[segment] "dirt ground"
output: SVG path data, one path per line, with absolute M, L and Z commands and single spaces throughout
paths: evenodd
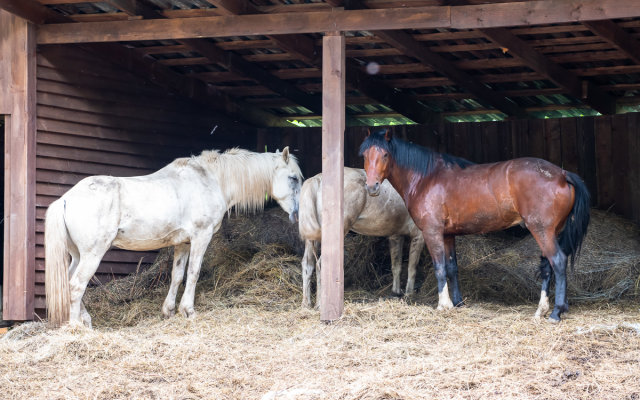
M 397 299 L 361 300 L 359 293 L 347 293 L 348 299 L 343 319 L 331 324 L 320 323 L 318 311 L 300 309 L 298 304 L 236 306 L 200 295 L 197 299 L 198 313 L 192 320 L 177 316 L 167 320 L 161 318 L 159 302 L 155 311 L 133 326 L 101 326 L 101 321 L 94 318 L 95 329 L 47 329 L 44 323 L 28 323 L 15 328 L 0 339 L 0 388 L 4 399 L 430 399 L 640 399 L 640 309 L 638 304 L 626 304 L 573 307 L 560 324 L 532 322 L 535 304 L 505 307 L 491 303 L 475 303 L 447 312 L 436 312 L 432 305 L 412 304 Z

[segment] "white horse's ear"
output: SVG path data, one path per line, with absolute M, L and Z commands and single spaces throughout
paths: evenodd
M 282 154 L 283 160 L 286 162 L 284 163 L 288 163 L 289 159 L 289 148 L 288 146 L 284 148 Z

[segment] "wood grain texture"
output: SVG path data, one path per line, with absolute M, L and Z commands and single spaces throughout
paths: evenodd
M 322 253 L 321 272 L 322 289 L 320 295 L 320 308 L 321 320 L 326 321 L 338 320 L 342 315 L 344 304 L 344 270 L 343 193 L 344 140 L 345 120 L 345 40 L 343 35 L 326 35 L 323 40 L 323 115 L 322 138 L 322 170 L 323 174 L 322 207 L 322 240 L 321 249 Z
M 35 27 L 23 19 L 0 9 L 0 60 L 0 77 L 0 111 L 6 113 L 4 162 L 5 172 L 4 205 L 4 251 L 3 320 L 28 320 L 34 317 L 34 286 L 35 274 L 34 263 L 35 241 L 35 96 L 36 92 L 35 71 L 36 67 L 35 44 Z

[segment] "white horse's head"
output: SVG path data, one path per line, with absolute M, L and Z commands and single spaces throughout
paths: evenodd
M 276 151 L 277 157 L 274 177 L 272 183 L 272 197 L 276 200 L 283 210 L 289 214 L 290 221 L 293 223 L 297 221 L 298 217 L 299 201 L 300 191 L 303 178 L 295 156 L 290 155 L 288 146 L 282 152 Z

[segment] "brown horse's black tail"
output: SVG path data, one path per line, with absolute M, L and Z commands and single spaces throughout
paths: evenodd
M 580 252 L 584 237 L 585 237 L 590 219 L 590 195 L 586 186 L 580 177 L 576 173 L 566 172 L 567 182 L 574 187 L 575 193 L 575 198 L 573 206 L 563 229 L 558 238 L 560 247 L 567 257 L 571 257 L 571 267 L 573 271 L 575 261 Z

